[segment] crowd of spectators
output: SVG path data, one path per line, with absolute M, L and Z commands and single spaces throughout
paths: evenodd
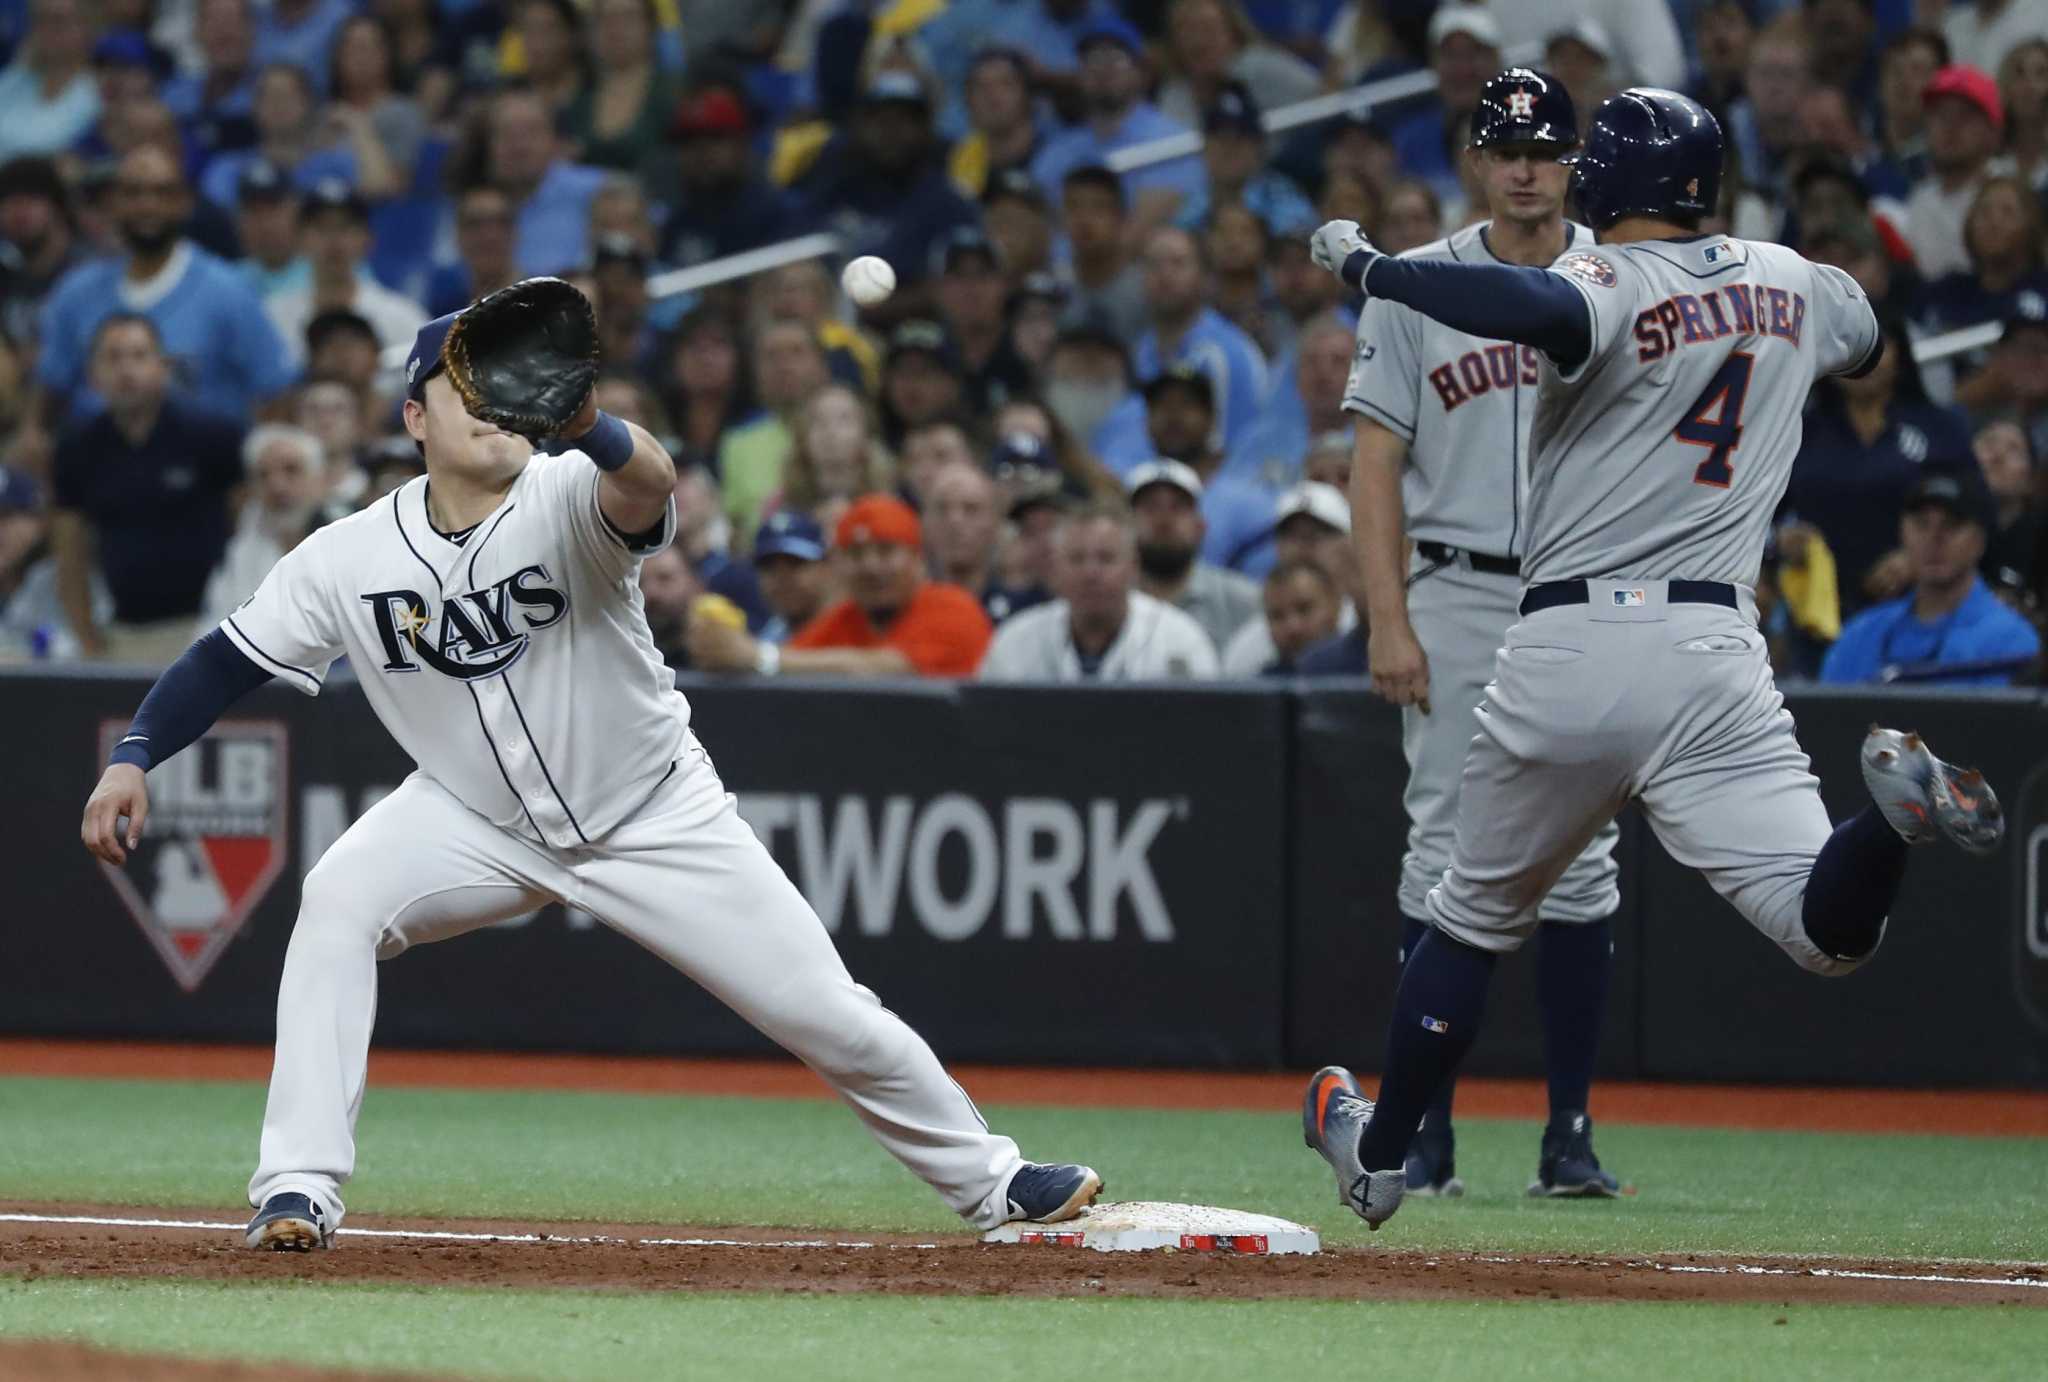
M 1684 88 L 1718 114 L 1730 146 L 1718 231 L 1782 241 L 1854 275 L 1878 307 L 1892 348 L 1876 373 L 1817 387 L 1759 594 L 1781 674 L 1839 680 L 2035 681 L 2048 587 L 2048 213 L 2048 0 L 750 0 L 0 0 L 0 660 L 93 658 L 162 663 L 232 607 L 312 528 L 378 500 L 422 467 L 398 423 L 394 368 L 421 322 L 532 273 L 569 276 L 595 303 L 605 352 L 599 404 L 662 435 L 679 461 L 677 542 L 641 571 L 655 642 L 677 669 L 737 675 L 928 676 L 1064 681 L 1358 673 L 1367 656 L 1349 528 L 1346 390 L 1358 304 L 1308 260 L 1306 236 L 1323 218 L 1357 218 L 1386 250 L 1420 246 L 1485 214 L 1462 154 L 1479 83 L 1514 59 L 1557 73 L 1582 113 L 1625 84 Z M 823 230 L 842 251 L 692 291 L 664 291 L 664 274 Z M 1268 134 L 1275 108 L 1427 69 L 1434 88 Z M 888 259 L 900 289 L 865 311 L 842 299 L 836 265 L 859 253 Z M 1973 327 L 1982 341 L 1916 364 L 1916 345 Z

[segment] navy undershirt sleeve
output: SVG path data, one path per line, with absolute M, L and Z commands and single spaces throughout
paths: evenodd
M 110 755 L 110 763 L 132 763 L 146 771 L 164 761 L 203 735 L 229 706 L 256 687 L 271 679 L 271 674 L 243 654 L 218 627 L 194 642 L 157 680 L 143 700 L 125 736 Z
M 1445 325 L 1477 336 L 1523 343 L 1539 349 L 1566 370 L 1585 361 L 1591 350 L 1591 319 L 1586 303 L 1576 288 L 1555 274 L 1534 267 L 1472 264 L 1379 256 L 1370 258 L 1360 269 L 1368 295 L 1402 303 Z

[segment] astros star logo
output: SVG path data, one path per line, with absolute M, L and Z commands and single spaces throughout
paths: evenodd
M 1518 88 L 1508 94 L 1508 107 L 1510 116 L 1519 119 L 1529 119 L 1534 117 L 1534 96 L 1525 88 Z
M 408 606 L 403 613 L 396 616 L 396 622 L 399 632 L 416 644 L 420 634 L 425 628 L 429 620 L 424 610 L 418 607 Z

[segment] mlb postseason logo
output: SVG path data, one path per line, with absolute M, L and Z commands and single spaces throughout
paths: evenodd
M 183 991 L 194 993 L 281 872 L 286 856 L 287 731 L 277 720 L 228 720 L 147 775 L 151 809 L 143 839 L 124 867 L 100 864 L 113 888 Z M 98 762 L 103 764 L 128 727 L 124 721 L 101 722 Z

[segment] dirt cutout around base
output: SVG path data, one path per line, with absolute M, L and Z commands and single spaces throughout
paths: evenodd
M 0 1340 L 0 1376 L 15 1382 L 396 1382 L 426 1382 L 426 1374 L 322 1369 L 275 1362 L 244 1363 L 125 1352 L 54 1340 Z
M 333 1250 L 311 1253 L 254 1252 L 242 1246 L 240 1231 L 14 1222 L 0 1223 L 0 1273 L 19 1278 L 219 1280 L 250 1284 L 282 1280 L 441 1286 L 741 1292 L 1252 1299 L 1674 1301 L 2048 1306 L 2048 1267 L 1857 1260 L 1669 1255 L 1637 1258 L 1431 1252 L 1352 1245 L 1309 1257 L 1255 1257 L 1187 1252 L 1101 1253 L 1077 1248 L 984 1245 L 970 1237 L 927 1238 L 751 1228 L 351 1218 L 349 1227 L 546 1236 L 539 1242 L 502 1238 L 468 1241 L 343 1236 Z M 7 1212 L 219 1222 L 221 1213 L 17 1205 Z M 710 1244 L 643 1242 L 651 1238 L 732 1240 Z M 2008 1278 L 2041 1285 L 1996 1284 Z

